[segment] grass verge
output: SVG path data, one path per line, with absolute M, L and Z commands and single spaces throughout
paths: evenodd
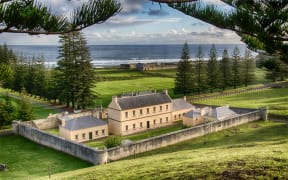
M 48 175 L 48 168 L 50 168 L 51 175 L 58 173 L 79 169 L 91 166 L 91 164 L 71 156 L 63 153 L 40 145 L 26 139 L 20 136 L 12 135 L 14 136 L 6 136 L 0 137 L 0 145 L 1 149 L 0 158 L 0 163 L 5 163 L 8 167 L 6 171 L 0 171 L 0 179 L 28 179 L 33 178 L 37 179 L 39 177 Z
M 260 121 L 239 126 L 234 128 L 211 134 L 206 137 L 202 137 L 194 139 L 156 150 L 137 155 L 136 159 L 129 159 L 115 162 L 108 164 L 74 171 L 56 175 L 53 179 L 92 179 L 96 178 L 103 179 L 276 179 L 285 179 L 288 175 L 288 154 L 287 150 L 288 146 L 287 140 L 288 136 L 288 125 L 282 123 L 266 122 Z M 206 143 L 204 144 L 204 138 Z

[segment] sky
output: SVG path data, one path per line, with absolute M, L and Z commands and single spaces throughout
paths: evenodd
M 97 24 L 87 28 L 82 31 L 87 39 L 89 45 L 103 45 L 110 44 L 112 45 L 125 44 L 182 44 L 186 41 L 190 44 L 241 44 L 240 37 L 233 32 L 228 30 L 223 30 L 191 17 L 169 7 L 165 4 L 152 3 L 150 0 L 118 0 L 121 2 L 122 8 L 121 12 L 115 16 L 112 17 L 102 24 Z M 4 33 L 0 33 L 0 44 L 5 43 L 9 45 L 59 45 L 59 38 L 55 35 L 41 35 L 33 36 L 24 34 Z M 38 1 L 50 7 L 53 13 L 69 16 L 75 8 L 80 6 L 85 0 L 40 0 Z M 217 0 L 200 0 L 209 3 L 213 2 L 222 8 L 227 8 L 224 4 Z

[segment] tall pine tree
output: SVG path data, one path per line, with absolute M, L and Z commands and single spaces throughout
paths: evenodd
M 243 64 L 243 81 L 246 87 L 255 80 L 255 75 L 256 65 L 255 61 L 252 56 L 250 50 L 246 50 L 245 53 Z
M 220 76 L 219 83 L 220 81 L 220 86 L 224 92 L 225 90 L 225 89 L 231 85 L 231 79 L 232 75 L 231 68 L 231 63 L 229 55 L 227 49 L 224 49 L 221 61 L 220 60 L 220 65 L 219 70 L 220 68 Z
M 185 95 L 191 93 L 193 89 L 194 85 L 194 80 L 192 72 L 193 72 L 193 68 L 191 62 L 188 60 L 190 59 L 189 52 L 189 48 L 187 42 L 185 42 L 182 52 L 181 59 L 178 63 L 177 67 L 177 71 L 176 75 L 174 92 L 177 94 L 183 94 Z
M 58 83 L 58 89 L 61 89 L 59 100 L 66 100 L 66 106 L 69 107 L 71 103 L 71 108 L 84 108 L 92 101 L 94 96 L 92 92 L 91 88 L 94 84 L 95 77 L 93 67 L 92 67 L 90 55 L 88 50 L 86 41 L 82 34 L 78 32 L 71 33 L 60 36 L 60 41 L 61 45 L 59 49 L 59 54 L 58 69 L 60 73 Z
M 200 92 L 204 91 L 207 86 L 207 63 L 204 62 L 203 58 L 204 56 L 203 51 L 201 46 L 199 46 L 198 49 L 196 56 L 195 67 L 195 75 L 196 87 L 198 95 L 200 94 Z
M 210 57 L 208 61 L 207 68 L 207 76 L 208 84 L 207 82 L 209 89 L 210 87 L 210 92 L 213 92 L 214 89 L 218 88 L 219 84 L 219 65 L 217 59 L 217 52 L 215 46 L 216 45 L 212 45 L 211 49 L 210 50 Z
M 242 81 L 240 80 L 242 79 L 241 76 L 242 76 L 241 69 L 241 61 L 240 52 L 237 46 L 236 46 L 233 51 L 232 58 L 232 84 L 235 90 L 238 87 L 236 86 L 240 86 Z

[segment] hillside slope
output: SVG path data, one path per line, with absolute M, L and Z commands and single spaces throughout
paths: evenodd
M 274 179 L 272 178 L 285 179 L 288 175 L 288 125 L 279 123 L 265 122 L 261 122 L 251 123 L 234 128 L 211 134 L 206 137 L 202 137 L 157 150 L 137 155 L 137 159 L 128 159 L 107 164 L 64 173 L 52 176 L 52 179 L 248 179 L 255 178 Z

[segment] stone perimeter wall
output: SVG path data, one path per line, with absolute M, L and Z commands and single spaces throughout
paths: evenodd
M 21 123 L 17 121 L 13 123 L 13 130 L 15 134 L 18 134 L 32 141 L 37 143 L 54 149 L 71 155 L 83 160 L 87 161 L 95 165 L 100 164 L 104 164 L 103 159 L 107 159 L 107 157 L 103 157 L 106 155 L 106 152 L 97 150 L 72 141 L 66 140 L 62 138 L 42 131 L 25 124 L 21 124 Z
M 116 147 L 105 150 L 98 150 L 82 145 L 78 143 L 67 140 L 61 138 L 42 131 L 19 122 L 13 122 L 13 130 L 15 134 L 18 134 L 31 140 L 42 145 L 58 150 L 79 158 L 86 161 L 90 162 L 95 165 L 117 160 L 126 157 L 140 153 L 152 150 L 174 144 L 210 133 L 219 131 L 239 125 L 254 121 L 261 120 L 267 120 L 267 116 L 268 110 L 264 108 L 264 109 L 255 110 L 255 109 L 248 112 L 237 117 L 215 122 L 210 123 L 198 126 L 185 129 L 167 134 L 147 139 L 130 144 Z
M 266 120 L 267 114 L 266 116 L 267 111 L 265 108 L 260 110 L 255 110 L 252 112 L 246 113 L 234 118 L 224 120 L 210 123 L 194 127 L 189 128 L 163 135 L 144 140 L 131 144 L 113 148 L 107 150 L 108 156 L 107 162 L 112 161 L 140 153 L 152 150 L 163 147 L 194 138 L 202 136 L 206 134 L 219 131 L 239 125 L 254 121 L 260 120 L 261 119 Z

